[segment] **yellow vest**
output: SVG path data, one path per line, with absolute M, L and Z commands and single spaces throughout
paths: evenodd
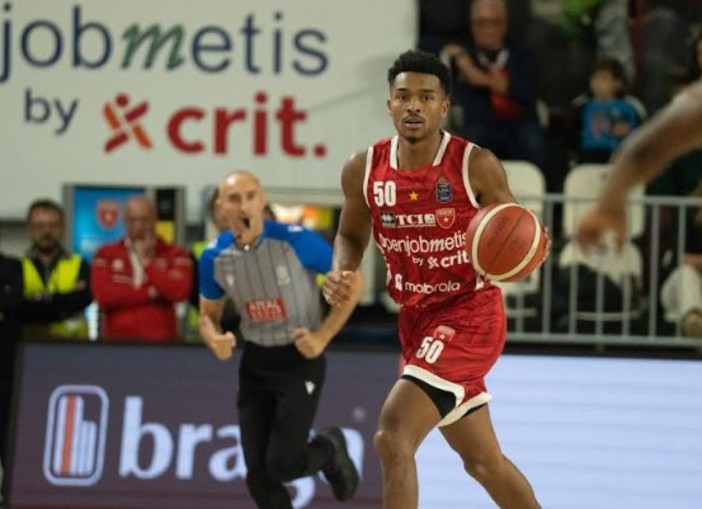
M 26 257 L 22 259 L 24 286 L 24 296 L 29 299 L 33 298 L 38 294 L 53 294 L 68 293 L 75 290 L 81 268 L 81 258 L 77 254 L 69 257 L 60 259 L 50 276 L 46 285 L 37 270 L 32 260 Z M 84 315 L 80 313 L 61 322 L 54 322 L 46 325 L 30 324 L 25 325 L 25 335 L 38 336 L 47 336 L 66 338 L 88 338 L 88 324 Z

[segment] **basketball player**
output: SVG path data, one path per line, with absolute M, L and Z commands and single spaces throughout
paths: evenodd
M 499 160 L 490 152 L 440 129 L 449 109 L 450 71 L 440 60 L 424 52 L 412 50 L 401 54 L 388 71 L 390 95 L 386 105 L 398 134 L 352 156 L 343 168 L 342 185 L 345 199 L 334 247 L 334 268 L 322 291 L 330 305 L 339 305 L 347 301 L 352 273 L 358 269 L 372 230 L 389 270 L 388 291 L 400 305 L 399 332 L 405 368 L 383 404 L 375 444 L 383 470 L 383 509 L 417 509 L 418 487 L 414 454 L 425 437 L 437 425 L 451 447 L 461 456 L 467 472 L 480 482 L 500 508 L 531 509 L 540 507 L 527 480 L 501 451 L 491 423 L 485 377 L 503 350 L 507 324 L 500 290 L 478 276 L 464 254 L 464 230 L 479 208 L 492 204 L 515 202 Z
M 337 428 L 322 429 L 311 442 L 308 438 L 325 378 L 325 348 L 347 320 L 361 295 L 362 283 L 360 274 L 351 276 L 351 296 L 343 306 L 334 307 L 323 320 L 320 294 L 315 278 L 318 273 L 326 274 L 332 266 L 332 248 L 320 234 L 301 227 L 264 220 L 266 198 L 258 179 L 248 171 L 237 171 L 226 177 L 219 187 L 219 205 L 230 227 L 204 250 L 200 260 L 200 334 L 217 358 L 224 360 L 230 357 L 237 340 L 232 332 L 223 332 L 220 323 L 227 293 L 241 319 L 240 327 L 243 351 L 240 362 L 238 404 L 243 452 L 247 468 L 247 486 L 259 509 L 292 509 L 290 497 L 283 483 L 322 471 L 338 500 L 348 500 L 355 494 L 359 480 L 357 470 L 349 457 L 343 433 Z
M 637 185 L 649 182 L 664 171 L 673 160 L 687 152 L 702 145 L 702 82 L 698 81 L 680 94 L 663 110 L 628 137 L 615 157 L 607 180 L 600 193 L 596 206 L 579 223 L 576 235 L 578 243 L 585 249 L 602 246 L 604 232 L 612 230 L 620 250 L 626 239 L 626 229 L 625 196 Z

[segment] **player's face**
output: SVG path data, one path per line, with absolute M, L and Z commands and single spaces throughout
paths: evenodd
M 398 134 L 409 142 L 414 143 L 425 139 L 439 131 L 442 122 L 448 113 L 449 103 L 442 88 L 438 77 L 431 74 L 412 72 L 405 72 L 398 75 L 391 87 L 387 106 Z
M 41 253 L 50 254 L 60 249 L 63 232 L 63 223 L 60 214 L 54 210 L 37 208 L 31 214 L 29 218 L 29 233 L 32 245 L 35 249 Z
M 249 244 L 261 233 L 263 226 L 266 197 L 257 179 L 246 174 L 237 174 L 229 177 L 220 188 L 219 208 L 224 216 L 226 216 L 229 226 L 236 238 L 245 244 Z

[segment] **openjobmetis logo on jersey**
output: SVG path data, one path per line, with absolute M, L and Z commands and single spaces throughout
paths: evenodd
M 43 467 L 45 477 L 52 484 L 62 486 L 89 486 L 97 483 L 103 473 L 109 401 L 106 393 L 101 387 L 88 385 L 64 385 L 56 388 L 51 395 L 49 401 Z

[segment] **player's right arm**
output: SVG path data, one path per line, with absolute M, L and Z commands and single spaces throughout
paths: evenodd
M 199 312 L 199 332 L 204 342 L 213 352 L 218 359 L 225 360 L 232 356 L 232 351 L 236 344 L 236 338 L 232 332 L 223 332 L 220 325 L 223 311 L 225 304 L 225 298 L 223 297 L 216 300 L 210 300 L 200 295 Z
M 332 270 L 325 281 L 323 291 L 324 296 L 328 303 L 334 306 L 347 302 L 353 294 L 353 274 L 359 269 L 364 253 L 369 241 L 371 229 L 371 218 L 369 209 L 364 197 L 363 186 L 367 155 L 365 151 L 354 154 L 346 163 L 343 168 L 341 182 L 344 195 L 344 201 L 341 212 L 339 227 L 334 242 L 334 253 Z

